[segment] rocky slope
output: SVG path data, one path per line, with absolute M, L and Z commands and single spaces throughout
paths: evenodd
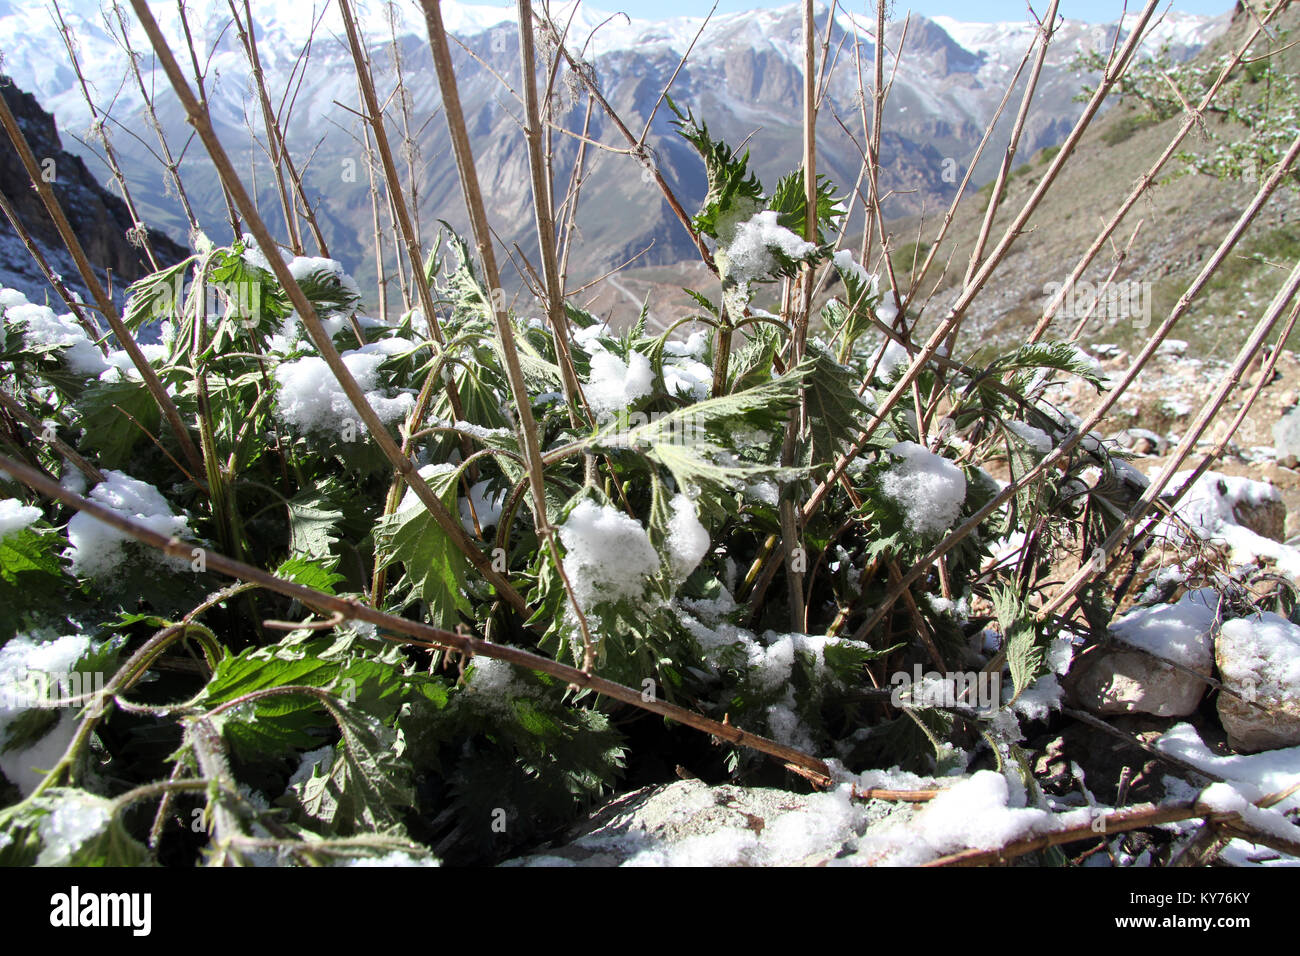
M 55 119 L 41 107 L 33 96 L 14 85 L 7 77 L 0 77 L 0 93 L 19 123 L 35 156 L 51 177 L 54 190 L 89 260 L 105 272 L 103 278 L 118 290 L 150 270 L 142 249 L 127 237 L 132 225 L 125 203 L 99 183 L 80 156 L 64 150 Z M 23 225 L 35 239 L 54 270 L 62 275 L 72 288 L 89 300 L 89 295 L 78 280 L 77 271 L 15 151 L 6 139 L 0 154 L 0 187 Z M 20 290 L 34 301 L 43 301 L 45 294 L 55 295 L 7 220 L 0 218 L 0 284 Z M 184 248 L 157 230 L 150 232 L 155 252 L 166 265 L 177 261 L 187 254 Z

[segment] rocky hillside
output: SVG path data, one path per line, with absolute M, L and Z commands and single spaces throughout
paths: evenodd
M 1089 132 L 993 280 L 969 312 L 964 340 L 967 349 L 980 345 L 998 347 L 1021 340 L 1049 303 L 1049 283 L 1062 281 L 1131 188 L 1159 156 L 1184 121 L 1180 115 L 1158 122 L 1139 104 L 1126 103 L 1102 116 Z M 1175 157 L 1116 231 L 1111 245 L 1098 256 L 1081 281 L 1101 285 L 1115 264 L 1115 256 L 1138 231 L 1114 281 L 1140 293 L 1136 318 L 1103 306 L 1085 326 L 1078 342 L 1086 348 L 1132 349 L 1171 309 L 1257 190 L 1255 182 L 1224 182 L 1207 175 L 1187 174 L 1188 164 Z M 1174 332 L 1192 359 L 1230 358 L 1300 251 L 1300 187 L 1279 188 L 1233 253 Z M 945 262 L 952 261 L 926 314 L 933 319 L 956 297 L 989 197 L 989 187 L 964 203 L 924 285 L 926 293 L 939 279 Z M 1017 214 L 1044 172 L 1050 153 L 1023 150 L 1024 160 L 1014 169 L 994 225 L 994 239 Z M 907 281 L 917 238 L 926 243 L 938 232 L 942 210 L 928 216 L 907 218 L 894 223 L 895 263 Z M 1243 14 L 1198 56 L 1206 63 L 1235 49 L 1245 38 L 1250 25 Z M 1054 337 L 1069 336 L 1087 310 L 1062 310 L 1053 327 Z M 1293 47 L 1277 53 L 1277 68 L 1294 76 L 1300 69 L 1300 50 Z M 1183 142 L 1183 150 L 1204 154 L 1213 148 L 1206 136 L 1194 130 Z M 1212 115 L 1205 121 L 1226 140 L 1242 134 Z M 1282 12 L 1278 29 L 1293 29 L 1300 24 L 1300 9 Z
M 54 117 L 41 108 L 35 97 L 16 86 L 9 78 L 0 76 L 0 93 L 17 119 L 43 170 L 48 170 L 56 194 L 90 261 L 102 270 L 116 292 L 149 271 L 147 259 L 127 235 L 133 224 L 124 202 L 97 181 L 81 157 L 65 150 Z M 0 188 L 15 210 L 21 223 L 37 241 L 52 267 L 88 300 L 89 296 L 77 279 L 77 271 L 37 193 L 30 187 L 28 176 L 16 152 L 6 140 L 0 151 Z M 54 294 L 7 220 L 0 218 L 0 283 L 23 292 L 36 302 Z M 187 250 L 164 234 L 152 229 L 150 236 L 155 252 L 166 265 L 187 256 Z

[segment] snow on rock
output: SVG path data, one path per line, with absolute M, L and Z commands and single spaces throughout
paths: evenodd
M 1215 643 L 1216 661 L 1224 684 L 1246 700 L 1223 693 L 1216 698 L 1218 712 L 1233 750 L 1252 752 L 1300 744 L 1300 628 L 1276 614 L 1265 612 L 1257 616 L 1228 621 L 1221 628 Z
M 280 387 L 277 397 L 277 407 L 281 418 L 305 432 L 341 432 L 346 421 L 353 421 L 358 431 L 364 431 L 364 424 L 356 420 L 358 414 L 324 359 L 316 356 L 308 356 L 297 360 L 281 363 L 274 373 Z M 386 357 L 382 351 L 368 347 L 343 353 L 342 360 L 364 393 L 368 403 L 382 422 L 389 423 L 408 415 L 414 403 L 414 396 L 407 391 L 388 398 L 380 388 L 378 369 Z
M 1143 713 L 1161 716 L 1186 716 L 1194 712 L 1206 690 L 1205 682 L 1164 662 L 1168 660 L 1208 677 L 1212 674 L 1213 658 L 1211 632 L 1219 617 L 1219 596 L 1210 588 L 1187 593 L 1176 604 L 1162 604 L 1134 610 L 1112 622 L 1111 631 L 1121 646 L 1095 646 L 1079 656 L 1066 683 L 1070 692 L 1084 708 L 1100 715 Z
M 600 421 L 608 421 L 619 411 L 627 409 L 636 401 L 650 394 L 653 383 L 653 374 L 649 358 L 640 352 L 631 352 L 626 363 L 613 353 L 603 350 L 594 353 L 591 358 L 591 373 L 584 392 L 589 405 Z
M 659 571 L 659 557 L 644 527 L 635 519 L 608 505 L 602 506 L 590 500 L 582 500 L 571 512 L 560 529 L 560 539 L 565 549 L 564 566 L 579 604 L 585 611 L 597 603 L 624 600 L 639 601 L 645 593 L 647 581 Z
M 19 499 L 13 498 L 0 499 L 0 541 L 10 535 L 23 530 L 42 517 L 42 511 L 37 507 L 26 505 Z
M 963 849 L 995 849 L 1017 839 L 1052 829 L 1056 821 L 1049 811 L 1026 807 L 1023 787 L 1012 789 L 1003 774 L 983 769 L 946 789 L 923 807 L 913 818 L 901 819 L 893 826 L 886 825 L 863 839 L 852 862 L 873 865 L 917 865 Z
M 4 319 L 20 328 L 28 348 L 47 346 L 58 347 L 64 360 L 73 372 L 88 377 L 98 377 L 110 367 L 102 354 L 71 315 L 58 316 L 47 306 L 29 303 L 18 292 L 8 300 L 18 297 L 24 300 L 4 307 Z
M 78 724 L 74 709 L 65 709 L 56 723 L 40 739 L 21 749 L 6 749 L 10 726 L 29 710 L 32 695 L 31 674 L 42 673 L 55 677 L 68 674 L 76 663 L 91 647 L 90 638 L 81 634 L 65 635 L 50 639 L 18 634 L 0 648 L 0 772 L 26 796 L 44 779 L 45 773 L 59 761 L 71 740 Z
M 1191 724 L 1183 722 L 1175 725 L 1154 742 L 1157 749 L 1183 760 L 1201 769 L 1234 783 L 1247 785 L 1260 794 L 1278 793 L 1292 786 L 1300 779 L 1300 745 L 1250 754 L 1218 755 L 1205 744 Z M 1275 805 L 1275 809 L 1282 811 L 1300 809 L 1300 792 L 1296 792 Z
M 174 514 L 166 499 L 154 486 L 114 470 L 104 470 L 105 479 L 91 490 L 89 498 L 117 513 L 168 537 L 182 537 L 191 534 L 186 516 Z M 93 578 L 107 577 L 115 571 L 123 557 L 123 548 L 133 540 L 130 536 L 104 523 L 84 512 L 77 512 L 69 521 L 67 530 L 70 546 L 66 553 L 75 572 Z M 151 560 L 177 567 L 188 567 L 183 559 L 170 557 L 153 549 L 140 548 L 140 553 Z
M 958 518 L 966 493 L 966 481 L 961 469 L 949 460 L 930 452 L 914 442 L 903 441 L 890 448 L 890 455 L 903 459 L 885 472 L 881 479 L 881 490 L 902 506 L 906 514 L 906 525 L 912 531 L 926 536 L 945 532 Z
M 773 274 L 778 267 L 778 261 L 771 250 L 775 248 L 791 260 L 801 260 L 816 251 L 816 246 L 779 225 L 776 211 L 765 210 L 734 226 L 734 232 L 724 224 L 719 224 L 719 234 L 722 244 L 718 255 L 725 263 L 724 274 L 738 282 L 746 282 L 767 277 Z
M 506 866 L 814 866 L 913 865 L 968 848 L 995 849 L 1011 841 L 1085 821 L 1084 811 L 1055 815 L 1046 810 L 1026 807 L 1024 789 L 994 771 L 980 771 L 968 777 L 938 781 L 905 773 L 872 771 L 858 776 L 837 772 L 837 786 L 825 792 L 809 794 L 725 785 L 711 787 L 695 779 L 638 790 L 614 799 L 569 833 L 564 842 L 542 853 L 509 861 Z M 919 805 L 853 797 L 855 785 L 860 792 L 875 787 L 907 789 L 945 788 L 933 801 Z
M 1293 578 L 1300 579 L 1300 550 L 1280 543 L 1283 533 L 1286 511 L 1278 488 L 1268 483 L 1206 471 L 1177 505 L 1177 516 L 1190 526 L 1197 537 L 1208 542 L 1226 545 L 1235 564 L 1254 564 L 1261 558 L 1271 561 L 1279 570 Z M 1192 473 L 1185 471 L 1174 475 L 1165 492 L 1172 493 L 1182 488 Z M 1167 520 L 1158 527 L 1158 532 L 1180 541 L 1184 532 Z

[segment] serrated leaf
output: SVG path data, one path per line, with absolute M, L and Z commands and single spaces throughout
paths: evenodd
M 159 435 L 160 412 L 155 400 L 142 381 L 127 377 L 114 382 L 97 381 L 89 386 L 78 401 L 79 418 L 78 425 L 85 431 L 81 446 L 97 452 L 100 466 L 106 468 L 118 468 L 124 465 L 137 445 L 149 439 L 146 430 L 153 435 Z
M 811 365 L 805 379 L 805 400 L 807 405 L 811 443 L 811 461 L 817 464 L 832 464 L 841 452 L 844 445 L 854 440 L 866 424 L 869 410 L 857 393 L 857 385 L 851 372 L 835 362 L 829 354 L 810 344 L 806 364 Z
M 402 810 L 413 805 L 415 795 L 411 779 L 412 771 L 404 756 L 405 749 L 401 734 L 368 714 L 349 707 L 331 706 L 330 711 L 341 732 L 341 739 L 327 770 L 316 769 L 311 778 L 302 784 L 300 798 L 303 810 L 310 816 L 328 826 L 330 832 L 346 835 L 355 832 L 394 832 L 402 829 Z
M 317 488 L 309 488 L 300 492 L 287 502 L 289 518 L 290 548 L 291 555 L 307 559 L 317 559 L 328 558 L 337 539 L 337 527 L 343 517 L 342 510 L 332 501 L 327 493 Z
M 682 113 L 669 97 L 668 103 L 678 118 L 672 122 L 681 136 L 694 147 L 704 160 L 708 184 L 708 192 L 693 221 L 697 230 L 717 240 L 722 222 L 748 212 L 760 211 L 763 195 L 762 184 L 748 168 L 749 151 L 738 156 L 727 144 L 712 137 L 706 124 L 697 121 L 692 112 Z
M 302 558 L 292 558 L 279 566 L 274 573 L 277 577 L 285 578 L 303 586 L 330 594 L 335 594 L 334 585 L 346 579 L 344 575 L 338 574 L 320 562 Z
M 1001 588 L 992 594 L 994 608 L 1003 636 L 1003 645 L 1014 688 L 1013 701 L 1039 677 L 1048 670 L 1046 654 L 1051 637 L 1037 623 L 1031 609 L 1026 606 L 1011 588 Z
M 469 566 L 468 560 L 418 500 L 414 505 L 382 519 L 375 531 L 376 557 L 381 568 L 400 562 L 405 569 L 405 580 L 411 596 L 428 604 L 429 623 L 437 627 L 454 628 L 459 622 L 459 614 L 472 612 L 464 587 Z M 428 483 L 438 497 L 454 515 L 458 512 L 456 506 L 458 470 L 453 468 L 429 476 Z

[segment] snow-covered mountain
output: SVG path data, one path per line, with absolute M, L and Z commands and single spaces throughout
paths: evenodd
M 635 130 L 643 125 L 683 52 L 696 44 L 671 93 L 732 144 L 748 139 L 756 170 L 768 185 L 799 162 L 802 43 L 799 6 L 715 16 L 696 42 L 704 18 L 685 17 L 651 22 L 561 2 L 551 8 L 571 47 L 595 65 L 605 95 Z M 1032 23 L 981 24 L 915 16 L 889 25 L 886 50 L 904 49 L 888 102 L 882 157 L 892 213 L 934 209 L 952 195 L 951 170 L 966 162 L 1034 35 Z M 300 0 L 254 0 L 259 49 L 273 99 L 293 88 L 287 125 L 290 145 L 308 163 L 307 188 L 318 200 L 332 254 L 364 273 L 371 256 L 368 177 L 343 172 L 361 157 L 352 63 L 334 4 L 317 1 L 315 12 Z M 457 72 L 491 213 L 502 236 L 532 255 L 528 178 L 516 99 L 492 71 L 517 85 L 518 51 L 512 9 L 444 1 L 443 17 L 468 50 L 455 49 Z M 426 231 L 441 217 L 460 227 L 464 213 L 450 156 L 422 14 L 413 0 L 393 4 L 370 0 L 357 6 L 382 98 L 397 85 L 392 52 L 400 52 L 420 144 L 419 209 Z M 149 221 L 183 238 L 180 210 L 166 189 L 110 0 L 58 0 L 98 105 L 111 108 L 113 137 Z M 579 221 L 585 242 L 573 276 L 599 272 L 646 250 L 638 264 L 671 263 L 692 253 L 654 186 L 625 155 L 597 154 L 584 189 Z M 248 67 L 230 20 L 229 0 L 185 0 L 197 57 L 206 66 L 209 101 L 224 144 L 256 184 L 271 220 L 276 209 Z M 33 4 L 0 0 L 0 33 L 5 71 L 57 117 L 70 147 L 107 175 L 84 140 L 89 114 L 54 20 L 53 0 Z M 830 31 L 833 63 L 819 136 L 820 167 L 846 192 L 857 177 L 862 154 L 834 117 L 860 137 L 854 20 L 864 37 L 872 18 L 840 11 Z M 1071 101 L 1084 80 L 1069 65 L 1081 50 L 1109 46 L 1117 27 L 1065 21 L 1053 45 L 1020 155 L 1060 142 L 1082 107 Z M 660 108 L 648 140 L 666 177 L 690 207 L 705 191 L 700 165 L 670 127 L 671 113 Z M 125 0 L 120 8 L 147 82 L 158 89 L 158 113 L 174 150 L 179 150 L 190 132 Z M 187 188 L 212 234 L 223 237 L 224 209 L 212 170 L 193 141 L 182 166 Z M 1150 43 L 1169 42 L 1178 55 L 1190 55 L 1227 25 L 1229 14 L 1212 19 L 1170 12 Z M 176 2 L 150 4 L 175 50 L 189 63 Z M 580 127 L 585 99 L 562 79 L 556 86 L 570 128 Z M 576 138 L 555 135 L 557 188 L 562 188 L 577 148 Z M 622 147 L 615 132 L 597 109 L 591 136 Z M 998 151 L 991 148 L 975 179 L 989 179 Z M 860 58 L 869 78 L 874 47 L 863 38 Z M 390 127 L 399 129 L 398 112 L 389 106 Z

